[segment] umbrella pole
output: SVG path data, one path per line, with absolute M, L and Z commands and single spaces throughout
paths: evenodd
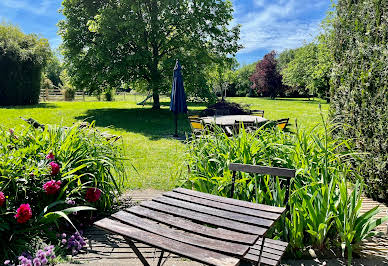
M 174 137 L 178 137 L 178 113 L 174 113 L 175 123 L 175 132 Z

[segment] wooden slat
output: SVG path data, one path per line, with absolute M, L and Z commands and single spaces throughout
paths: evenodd
M 271 212 L 276 213 L 282 214 L 285 212 L 285 208 L 283 207 L 270 206 L 268 205 L 254 203 L 235 199 L 222 197 L 210 194 L 200 192 L 192 190 L 182 188 L 178 188 L 173 190 L 175 192 L 198 197 L 224 203 L 242 207 L 250 208 L 252 209 Z
M 261 264 L 267 265 L 274 266 L 278 265 L 280 261 L 275 260 L 267 258 L 263 256 L 262 256 L 261 260 Z M 248 254 L 243 258 L 252 262 L 257 262 L 259 258 L 260 257 L 255 255 L 249 254 Z
M 225 253 L 230 255 L 241 256 L 241 257 L 247 253 L 249 246 L 247 245 L 238 244 L 220 240 L 205 237 L 167 227 L 145 218 L 142 218 L 132 214 L 124 211 L 117 212 L 111 216 L 120 221 L 125 223 L 147 231 L 153 233 L 178 241 L 200 247 L 208 249 Z
M 295 173 L 296 173 L 295 169 L 272 167 L 259 166 L 255 165 L 243 164 L 231 163 L 228 168 L 232 171 L 238 171 L 252 173 L 269 175 L 283 177 L 288 177 L 290 178 L 295 177 Z
M 288 244 L 289 243 L 278 240 L 275 240 L 267 238 L 265 240 L 265 246 L 269 245 L 270 244 L 275 246 L 279 248 L 277 249 L 284 250 L 288 247 Z M 259 249 L 259 248 L 261 245 L 262 238 L 260 238 L 255 244 L 253 247 Z
M 101 228 L 121 235 L 147 244 L 151 246 L 159 248 L 199 262 L 211 265 L 238 265 L 240 261 L 238 259 L 219 253 L 190 245 L 181 242 L 166 238 L 162 236 L 151 233 L 117 221 L 107 218 L 101 220 L 96 222 L 95 225 Z
M 284 252 L 280 252 L 275 250 L 275 251 L 269 248 L 265 247 L 263 249 L 263 257 L 271 259 L 278 261 L 280 261 L 281 257 L 282 257 Z M 251 249 L 248 254 L 250 255 L 259 256 L 261 250 Z
M 141 203 L 141 206 L 155 210 L 171 214 L 175 216 L 186 218 L 195 221 L 207 224 L 218 226 L 224 228 L 230 229 L 234 231 L 253 234 L 256 235 L 262 235 L 268 230 L 262 227 L 250 225 L 244 223 L 233 221 L 226 219 L 206 214 L 184 209 L 159 203 L 154 201 L 146 201 Z
M 258 217 L 265 218 L 271 220 L 275 220 L 279 219 L 281 215 L 276 213 L 269 212 L 258 210 L 251 209 L 228 204 L 214 201 L 184 194 L 171 191 L 163 194 L 163 196 L 169 197 L 194 203 L 206 206 L 223 210 L 231 211 L 237 213 Z
M 258 237 L 254 235 L 249 234 L 245 234 L 233 231 L 222 228 L 216 228 L 210 227 L 193 222 L 189 220 L 185 219 L 161 212 L 139 206 L 135 206 L 127 209 L 127 211 L 140 216 L 146 217 L 155 221 L 159 222 L 190 232 L 209 237 L 217 239 L 225 240 L 233 242 L 246 244 L 253 245 L 256 241 Z
M 265 227 L 270 227 L 273 225 L 274 221 L 262 218 L 255 217 L 237 213 L 208 207 L 184 201 L 166 197 L 162 196 L 153 199 L 153 200 L 163 204 L 167 204 L 173 206 L 186 209 L 193 211 L 210 215 L 240 222 L 248 224 L 257 225 Z
M 281 259 L 285 252 L 288 245 L 288 243 L 278 240 L 267 239 L 269 238 L 265 239 L 263 251 L 262 256 L 262 260 L 264 264 L 271 265 L 278 265 Z M 260 251 L 262 242 L 262 238 L 260 238 L 254 246 L 249 250 L 248 254 L 245 255 L 244 258 L 253 262 L 257 262 L 259 258 Z

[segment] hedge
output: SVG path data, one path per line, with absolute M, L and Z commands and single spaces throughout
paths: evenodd
M 348 137 L 354 138 L 358 149 L 366 154 L 365 159 L 358 165 L 361 169 L 370 195 L 381 200 L 388 201 L 388 85 L 388 6 L 384 0 L 339 0 L 337 7 L 337 17 L 334 23 L 334 40 L 333 44 L 334 62 L 331 97 L 332 101 L 331 115 L 338 121 L 348 124 L 351 128 L 344 127 L 340 133 Z
M 25 34 L 17 27 L 5 24 L 0 24 L 0 105 L 20 105 L 37 104 L 39 99 L 40 90 L 41 72 L 50 53 L 49 45 L 47 40 L 38 38 L 36 34 Z

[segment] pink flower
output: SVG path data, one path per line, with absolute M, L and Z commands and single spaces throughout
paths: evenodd
M 49 164 L 51 167 L 51 175 L 53 175 L 53 176 L 58 174 L 60 171 L 60 166 L 55 162 L 50 162 Z
M 95 202 L 100 199 L 101 194 L 101 190 L 97 188 L 88 188 L 86 194 L 87 195 L 85 197 L 87 201 L 91 202 Z
M 50 153 L 46 155 L 46 159 L 49 160 L 53 161 L 55 158 L 53 153 L 51 151 Z
M 9 131 L 12 136 L 14 133 L 14 129 L 10 128 Z
M 26 223 L 32 216 L 32 212 L 29 204 L 21 204 L 19 208 L 17 209 L 17 213 L 14 217 L 16 218 L 18 223 Z
M 5 202 L 5 196 L 3 192 L 0 192 L 0 207 L 2 207 Z
M 61 186 L 61 181 L 58 181 L 53 180 L 46 182 L 43 186 L 43 188 L 46 192 L 48 195 L 52 195 L 57 193 L 60 190 Z

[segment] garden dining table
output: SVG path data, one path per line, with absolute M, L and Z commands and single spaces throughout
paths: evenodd
M 207 125 L 214 124 L 224 127 L 227 126 L 234 126 L 236 122 L 237 121 L 245 123 L 254 123 L 258 124 L 267 122 L 268 120 L 264 118 L 259 116 L 249 115 L 223 115 L 221 116 L 212 116 L 202 117 L 202 120 L 204 124 L 209 124 Z
M 171 253 L 208 265 L 239 265 L 243 260 L 255 264 L 278 265 L 288 243 L 277 240 L 268 239 L 262 240 L 285 211 L 285 208 L 252 203 L 208 194 L 182 188 L 178 188 L 153 199 L 114 214 L 95 223 L 96 226 L 124 237 L 126 241 L 144 265 L 150 265 L 136 246 L 134 241 L 142 243 L 161 250 L 161 255 L 158 260 L 158 265 L 162 265 L 164 251 Z

